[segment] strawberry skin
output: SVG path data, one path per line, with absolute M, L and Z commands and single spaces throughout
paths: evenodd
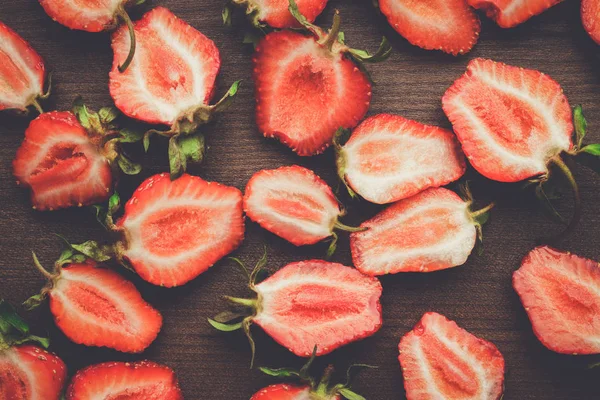
M 46 74 L 44 62 L 37 52 L 20 36 L 0 21 L 0 110 L 9 109 L 25 110 L 43 95 Z
M 352 233 L 350 237 L 353 262 L 357 269 L 368 275 L 379 275 L 402 272 L 430 272 L 462 265 L 466 262 L 476 242 L 476 233 L 475 223 L 469 213 L 469 203 L 464 201 L 455 193 L 444 188 L 433 188 L 393 204 L 371 219 L 360 225 L 368 230 Z
M 139 353 L 146 349 L 156 338 L 162 325 L 162 315 L 144 300 L 134 285 L 115 272 L 110 270 L 98 267 L 91 262 L 81 264 L 73 264 L 61 270 L 48 293 L 50 308 L 56 324 L 71 341 L 89 346 L 102 346 L 129 353 Z
M 582 0 L 581 5 L 581 12 L 582 22 L 584 27 L 586 31 L 590 36 L 596 43 L 600 44 L 600 0 Z
M 484 10 L 489 18 L 493 19 L 501 28 L 509 28 L 514 27 L 529 20 L 530 18 L 539 14 L 551 7 L 561 2 L 562 0 L 472 0 L 467 0 L 468 4 L 474 8 Z
M 382 292 L 382 286 L 376 278 L 368 277 L 354 269 L 340 264 L 317 260 L 290 263 L 265 280 L 254 287 L 258 295 L 260 304 L 253 321 L 260 326 L 276 341 L 298 356 L 309 357 L 317 345 L 316 356 L 323 355 L 351 342 L 371 336 L 381 327 L 382 321 L 380 299 Z
M 547 246 L 542 246 L 534 249 L 524 258 L 519 269 L 513 273 L 513 286 L 520 298 L 532 324 L 534 333 L 543 345 L 556 352 L 567 354 L 600 354 L 600 287 L 600 270 L 598 262 L 569 253 L 560 251 Z
M 399 359 L 402 370 L 407 400 L 451 399 L 496 400 L 502 398 L 505 364 L 503 356 L 493 344 L 478 338 L 460 327 L 454 322 L 439 314 L 432 312 L 424 313 L 420 322 L 401 339 L 399 346 Z
M 301 156 L 311 156 L 322 152 L 330 145 L 338 128 L 354 128 L 366 113 L 371 99 L 371 85 L 366 75 L 351 61 L 344 56 L 344 50 L 335 45 L 332 52 L 318 42 L 316 38 L 291 31 L 279 31 L 270 33 L 263 38 L 257 47 L 253 58 L 254 68 L 253 74 L 256 88 L 256 118 L 259 129 L 265 137 L 275 137 Z
M 34 345 L 21 345 L 0 351 L 0 399 L 7 400 L 59 400 L 66 377 L 66 367 L 63 361 L 55 355 Z
M 440 50 L 453 55 L 464 54 L 470 51 L 479 38 L 480 22 L 477 16 L 464 0 L 433 0 L 425 1 L 403 0 L 379 0 L 379 6 L 381 11 L 386 17 L 392 27 L 412 44 L 428 50 Z
M 483 59 L 474 59 L 468 65 L 467 72 L 452 85 L 445 93 L 442 100 L 444 111 L 452 123 L 455 132 L 469 161 L 478 172 L 491 179 L 503 182 L 515 182 L 548 173 L 548 162 L 563 151 L 569 150 L 572 146 L 571 136 L 573 129 L 571 109 L 559 84 L 546 75 L 536 70 L 529 70 Z
M 59 0 L 38 0 L 46 13 L 55 21 L 71 29 L 82 30 L 90 32 L 100 32 L 110 28 L 117 23 L 116 18 L 117 11 L 119 7 L 124 7 L 129 0 L 96 0 L 92 1 L 82 0 L 69 1 Z
M 342 171 L 349 186 L 356 192 L 368 201 L 379 204 L 391 203 L 416 194 L 430 187 L 443 186 L 458 179 L 464 174 L 466 167 L 460 145 L 453 132 L 437 127 L 424 125 L 396 115 L 381 114 L 368 118 L 355 129 L 347 143 L 342 147 L 339 155 Z
M 263 227 L 297 246 L 316 243 L 332 235 L 333 229 L 338 217 L 343 214 L 331 189 L 323 180 L 310 170 L 299 166 L 295 165 L 272 170 L 262 170 L 253 175 L 247 184 L 244 196 L 244 211 L 249 218 Z
M 239 246 L 243 239 L 245 230 L 242 206 L 242 194 L 238 189 L 213 182 L 208 182 L 198 177 L 185 174 L 172 182 L 167 172 L 149 177 L 139 186 L 126 204 L 123 217 L 116 223 L 124 232 L 125 242 L 120 244 L 118 251 L 120 256 L 125 258 L 139 275 L 145 280 L 156 285 L 171 287 L 185 284 L 205 271 L 216 262 Z
M 72 112 L 53 112 L 43 113 L 32 121 L 25 132 L 25 138 L 16 155 L 13 165 L 13 171 L 18 183 L 30 188 L 33 207 L 39 210 L 51 210 L 68 207 L 88 205 L 103 201 L 109 197 L 112 180 L 112 173 L 109 163 L 90 140 L 86 131 L 80 124 Z
M 182 400 L 183 398 L 175 373 L 169 367 L 149 361 L 140 361 L 136 362 L 109 362 L 93 365 L 78 371 L 72 379 L 66 394 L 66 400 L 111 399 L 152 400 Z
M 261 21 L 274 28 L 299 28 L 300 25 L 288 10 L 289 4 L 289 0 L 255 0 L 251 1 L 241 1 L 248 4 L 248 9 L 256 9 L 257 17 L 258 21 Z M 327 0 L 297 0 L 296 3 L 300 12 L 309 22 L 313 22 L 316 18 L 323 10 L 327 4 Z M 238 3 L 241 0 L 233 0 Z
M 274 384 L 266 387 L 260 390 L 253 395 L 249 400 L 303 400 L 310 399 L 311 388 L 307 385 Z M 331 400 L 340 398 L 339 397 L 335 397 L 331 399 Z
M 152 124 L 173 125 L 188 112 L 207 104 L 213 95 L 216 77 L 220 68 L 220 54 L 214 42 L 185 22 L 178 18 L 170 11 L 163 7 L 155 7 L 134 24 L 137 43 L 136 55 L 127 70 L 121 74 L 118 68 L 123 59 L 127 57 L 130 47 L 130 40 L 127 27 L 122 26 L 113 34 L 112 45 L 114 53 L 113 67 L 110 73 L 109 89 L 116 106 L 127 116 Z

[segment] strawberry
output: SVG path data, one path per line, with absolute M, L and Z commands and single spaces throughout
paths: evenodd
M 59 112 L 55 111 L 42 114 L 32 121 L 26 131 L 24 141 L 18 150 L 13 163 L 13 171 L 18 183 L 29 188 L 34 209 L 43 210 L 52 210 L 74 206 L 88 205 L 103 201 L 109 197 L 117 167 L 129 174 L 137 174 L 142 167 L 131 162 L 120 150 L 119 142 L 131 141 L 128 135 L 133 134 L 127 131 L 118 132 L 111 123 L 117 116 L 116 111 L 109 108 L 102 108 L 98 114 L 91 112 L 78 100 L 74 107 L 74 112 Z M 115 171 L 110 170 L 113 164 Z
M 371 84 L 366 74 L 354 61 L 377 61 L 387 58 L 392 50 L 385 39 L 376 55 L 371 56 L 366 52 L 352 49 L 345 45 L 339 36 L 340 22 L 339 12 L 335 13 L 333 26 L 329 33 L 310 23 L 299 13 L 295 3 L 291 0 L 290 10 L 297 20 L 311 33 L 307 35 L 294 31 L 280 31 L 269 33 L 258 44 L 253 58 L 256 93 L 256 116 L 258 127 L 265 137 L 275 137 L 301 156 L 308 156 L 320 153 L 330 145 L 338 128 L 351 128 L 357 125 L 367 112 L 371 97 Z
M 544 346 L 558 353 L 571 354 L 600 354 L 600 290 L 600 270 L 598 262 L 569 253 L 560 251 L 547 246 L 534 248 L 523 260 L 521 266 L 513 275 L 513 286 L 520 298 L 532 324 L 534 333 Z
M 267 25 L 274 28 L 298 28 L 301 26 L 289 11 L 289 0 L 229 0 L 223 11 L 223 21 L 225 25 L 231 26 L 231 15 L 233 11 L 233 6 L 240 6 L 244 8 L 247 16 L 254 27 L 263 28 Z M 313 22 L 316 18 L 323 10 L 327 4 L 327 0 L 297 0 L 297 6 L 300 13 L 306 17 L 307 21 Z
M 382 292 L 382 286 L 376 278 L 366 276 L 354 269 L 340 264 L 317 260 L 311 260 L 292 263 L 285 266 L 264 281 L 255 284 L 256 275 L 266 263 L 266 254 L 251 274 L 250 288 L 258 297 L 251 299 L 225 297 L 233 303 L 247 308 L 248 316 L 238 323 L 228 324 L 232 319 L 223 317 L 226 313 L 219 314 L 213 319 L 208 319 L 212 326 L 219 330 L 230 331 L 243 328 L 250 341 L 254 355 L 254 343 L 251 338 L 249 330 L 252 321 L 258 325 L 277 342 L 298 356 L 309 357 L 317 345 L 316 356 L 327 354 L 344 345 L 371 336 L 380 329 L 382 322 L 380 299 Z
M 112 399 L 167 400 L 182 400 L 183 398 L 175 373 L 169 367 L 149 361 L 138 361 L 136 362 L 108 362 L 92 365 L 77 372 L 73 377 L 66 393 L 66 400 L 78 400 L 97 399 L 107 400 Z
M 477 211 L 470 211 L 471 201 L 462 199 L 455 193 L 444 188 L 432 188 L 393 204 L 373 218 L 362 223 L 360 227 L 367 229 L 363 232 L 352 233 L 350 238 L 353 262 L 357 269 L 368 275 L 379 275 L 402 272 L 430 272 L 450 268 L 464 264 L 476 244 L 477 235 L 481 238 L 481 225 L 488 219 L 488 212 L 494 204 Z
M 424 125 L 396 115 L 380 114 L 366 119 L 354 130 L 349 140 L 342 146 L 336 142 L 337 164 L 339 176 L 347 185 L 351 195 L 357 193 L 370 202 L 381 204 L 394 202 L 414 195 L 428 188 L 445 185 L 458 179 L 464 174 L 466 167 L 460 145 L 451 131 L 437 127 Z
M 200 125 L 209 121 L 215 113 L 227 107 L 236 93 L 239 82 L 235 82 L 226 95 L 216 105 L 208 106 L 215 90 L 215 81 L 221 65 L 219 52 L 214 42 L 185 22 L 178 18 L 166 8 L 157 7 L 144 15 L 134 26 L 138 46 L 137 55 L 125 73 L 118 72 L 118 63 L 125 55 L 131 42 L 124 26 L 114 33 L 112 43 L 114 54 L 113 68 L 110 74 L 109 89 L 116 106 L 127 116 L 152 124 L 169 125 L 170 129 L 166 131 L 152 130 L 148 131 L 144 140 L 144 147 L 148 148 L 150 135 L 156 133 L 170 138 L 169 151 L 171 162 L 171 170 L 175 176 L 184 171 L 186 160 L 200 161 L 204 150 L 203 136 L 192 135 Z
M 0 399 L 7 400 L 59 400 L 66 377 L 66 367 L 63 361 L 57 356 L 45 350 L 49 344 L 47 339 L 29 334 L 29 326 L 20 318 L 9 304 L 0 299 Z M 28 342 L 36 342 L 43 347 L 26 343 Z
M 253 175 L 247 184 L 244 196 L 244 210 L 248 217 L 263 227 L 297 246 L 313 244 L 331 236 L 335 237 L 328 252 L 333 253 L 337 239 L 334 229 L 339 229 L 353 232 L 357 229 L 342 224 L 338 220 L 344 213 L 329 186 L 312 171 L 300 166 L 294 165 L 271 170 L 262 170 Z
M 412 400 L 441 399 L 464 399 L 497 400 L 502 398 L 505 364 L 503 356 L 493 344 L 473 335 L 442 315 L 428 311 L 414 328 L 402 338 L 399 344 L 399 359 L 402 370 L 407 399 Z
M 491 179 L 503 182 L 515 182 L 525 180 L 538 185 L 536 190 L 543 193 L 543 186 L 548 180 L 550 163 L 562 171 L 572 186 L 575 199 L 575 213 L 563 236 L 573 230 L 580 217 L 580 199 L 577 184 L 570 170 L 561 157 L 562 152 L 572 155 L 587 152 L 599 155 L 598 144 L 582 147 L 582 141 L 585 134 L 585 122 L 579 106 L 575 110 L 577 139 L 575 146 L 571 137 L 573 130 L 573 120 L 568 102 L 559 84 L 543 73 L 482 59 L 474 59 L 468 65 L 467 72 L 448 89 L 442 99 L 444 111 L 452 123 L 455 132 L 469 161 L 478 172 Z
M 581 12 L 582 22 L 585 29 L 590 36 L 596 43 L 600 44 L 600 0 L 582 0 L 581 5 Z
M 48 285 L 37 295 L 30 298 L 25 304 L 30 309 L 37 307 L 48 297 L 51 312 L 58 327 L 72 342 L 89 346 L 106 347 L 129 353 L 141 353 L 155 340 L 162 326 L 162 315 L 144 300 L 134 285 L 115 272 L 98 266 L 91 260 L 76 254 L 71 249 L 64 252 L 54 266 L 54 270 L 50 272 L 43 268 L 34 253 L 34 265 L 48 280 Z
M 480 23 L 479 19 L 472 9 L 466 4 L 465 0 L 431 0 L 426 2 L 409 0 L 379 0 L 379 6 L 381 11 L 386 17 L 392 27 L 412 44 L 428 50 L 439 50 L 453 55 L 464 54 L 469 52 L 478 40 L 480 29 Z
M 545 11 L 549 8 L 561 2 L 562 0 L 472 0 L 467 0 L 468 4 L 475 8 L 484 10 L 489 18 L 493 19 L 501 28 L 509 28 L 514 27 Z
M 125 8 L 130 5 L 142 4 L 146 0 L 105 0 L 83 1 L 47 0 L 38 0 L 46 13 L 55 21 L 71 29 L 92 32 L 98 32 L 115 29 L 122 22 L 126 25 L 129 32 L 131 45 L 130 46 L 127 55 L 122 64 L 119 65 L 119 71 L 124 72 L 130 64 L 134 56 L 136 49 L 136 40 L 132 22 Z
M 11 109 L 26 111 L 28 107 L 33 106 L 42 114 L 43 110 L 38 102 L 48 97 L 50 93 L 50 89 L 44 94 L 44 90 L 46 74 L 44 62 L 37 52 L 19 35 L 0 21 L 0 110 Z

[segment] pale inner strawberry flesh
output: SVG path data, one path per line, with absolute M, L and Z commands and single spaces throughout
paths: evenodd
M 328 212 L 324 208 L 322 204 L 314 200 L 311 196 L 296 192 L 280 191 L 281 192 L 271 191 L 266 199 L 265 207 L 274 209 L 278 214 L 297 219 L 311 221 L 317 223 L 321 223 L 323 218 L 323 213 Z

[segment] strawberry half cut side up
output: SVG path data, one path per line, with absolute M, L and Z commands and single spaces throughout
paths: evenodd
M 249 299 L 225 297 L 232 303 L 244 309 L 241 313 L 234 314 L 227 312 L 219 314 L 209 321 L 212 326 L 222 331 L 244 330 L 250 342 L 252 351 L 252 362 L 254 358 L 254 342 L 250 334 L 250 327 L 253 322 L 258 325 L 277 342 L 296 355 L 302 357 L 310 357 L 317 345 L 316 356 L 327 354 L 344 345 L 373 335 L 381 327 L 382 317 L 380 299 L 383 289 L 377 278 L 365 276 L 355 269 L 340 264 L 317 260 L 310 260 L 288 264 L 260 283 L 255 283 L 257 275 L 266 264 L 266 253 L 249 276 L 250 280 L 250 289 L 256 294 L 255 298 Z
M 479 210 L 471 211 L 471 199 L 463 200 L 456 193 L 444 188 L 433 188 L 393 204 L 373 218 L 362 223 L 360 227 L 368 229 L 363 232 L 352 233 L 350 239 L 353 262 L 357 269 L 368 275 L 379 275 L 403 272 L 430 272 L 450 268 L 464 264 L 475 246 L 478 237 L 482 239 L 482 226 L 487 220 L 493 203 Z
M 505 367 L 504 358 L 497 348 L 491 343 L 475 336 L 460 327 L 454 322 L 435 312 L 427 312 L 414 328 L 402 338 L 399 344 L 399 359 L 402 370 L 407 398 L 412 400 L 439 399 L 467 399 L 498 400 L 502 398 Z
M 128 174 L 138 174 L 142 166 L 133 162 L 123 153 L 120 144 L 137 140 L 135 133 L 127 130 L 119 131 L 112 121 L 119 115 L 115 109 L 103 108 L 97 113 L 88 110 L 78 97 L 72 112 L 67 111 L 61 112 L 55 111 L 42 114 L 32 121 L 26 131 L 24 140 L 18 150 L 13 163 L 13 173 L 18 183 L 30 189 L 33 208 L 40 210 L 52 210 L 76 206 L 82 206 L 104 201 L 108 198 L 114 184 L 114 178 L 120 170 Z
M 113 68 L 110 74 L 109 89 L 116 106 L 127 116 L 152 124 L 158 124 L 170 126 L 166 131 L 154 129 L 149 130 L 144 137 L 144 148 L 148 150 L 150 135 L 155 134 L 169 137 L 169 153 L 171 172 L 174 179 L 184 171 L 188 161 L 199 162 L 203 159 L 204 139 L 200 134 L 193 135 L 201 124 L 205 124 L 213 118 L 214 114 L 227 108 L 232 102 L 238 88 L 239 81 L 234 83 L 224 97 L 214 105 L 208 105 L 215 91 L 215 82 L 221 63 L 219 52 L 214 42 L 185 22 L 178 18 L 166 8 L 157 7 L 144 15 L 134 26 L 137 42 L 136 56 L 127 71 L 119 73 L 118 64 L 128 50 L 130 40 L 123 26 L 114 33 L 112 43 L 114 54 Z
M 46 92 L 44 89 L 46 74 L 44 62 L 37 52 L 19 35 L 0 21 L 0 111 L 9 109 L 13 109 L 22 112 L 26 112 L 28 107 L 32 106 L 40 113 L 44 113 L 39 101 L 46 99 L 50 94 L 50 83 Z
M 97 0 L 93 1 L 83 0 L 66 1 L 62 0 L 38 0 L 46 13 L 55 21 L 71 29 L 87 31 L 88 32 L 98 32 L 116 29 L 121 23 L 125 24 L 129 33 L 130 40 L 130 44 L 127 56 L 121 60 L 125 60 L 117 67 L 120 72 L 124 72 L 128 67 L 133 59 L 136 49 L 136 39 L 132 21 L 125 8 L 131 5 L 135 6 L 144 3 L 146 0 Z
M 391 47 L 384 38 L 378 52 L 372 56 L 365 51 L 352 49 L 345 45 L 340 30 L 340 15 L 336 10 L 332 27 L 329 33 L 312 24 L 300 13 L 294 1 L 290 0 L 290 12 L 311 33 L 307 35 L 294 31 L 280 31 L 269 33 L 258 44 L 253 58 L 256 93 L 256 118 L 259 129 L 265 137 L 275 137 L 301 156 L 310 156 L 323 152 L 331 143 L 338 128 L 351 128 L 357 125 L 367 112 L 371 98 L 371 84 L 361 62 L 374 62 L 386 59 L 391 54 Z
M 583 25 L 586 31 L 590 36 L 596 43 L 600 44 L 600 0 L 582 0 L 581 5 L 581 16 Z
M 573 188 L 575 203 L 573 217 L 564 231 L 553 240 L 564 237 L 574 229 L 580 218 L 581 207 L 578 186 L 568 166 L 563 160 L 563 154 L 574 156 L 583 152 L 600 154 L 600 149 L 596 144 L 583 147 L 582 142 L 585 132 L 585 121 L 580 108 L 575 110 L 576 140 L 574 145 L 572 137 L 573 129 L 573 117 L 567 99 L 558 83 L 539 71 L 520 68 L 484 59 L 474 59 L 468 65 L 467 72 L 448 89 L 442 99 L 444 111 L 452 123 L 455 132 L 469 161 L 478 172 L 490 179 L 503 182 L 516 182 L 526 180 L 538 186 L 536 190 L 544 196 L 543 189 L 550 176 L 550 164 L 562 172 Z
M 145 360 L 133 362 L 109 362 L 92 365 L 77 372 L 72 379 L 66 393 L 66 400 L 99 399 L 123 399 L 158 400 L 182 400 L 183 398 L 176 376 L 172 369 L 166 366 Z
M 0 399 L 13 400 L 21 399 L 36 400 L 59 400 L 66 378 L 66 365 L 58 356 L 45 350 L 49 345 L 49 340 L 30 334 L 29 326 L 18 316 L 13 307 L 4 301 L 0 299 Z M 36 344 L 27 344 L 31 342 Z
M 600 354 L 600 284 L 600 270 L 598 262 L 545 246 L 534 248 L 523 260 L 521 266 L 513 275 L 513 286 L 520 298 L 532 324 L 533 331 L 542 344 L 552 351 L 565 354 Z
M 264 28 L 267 26 L 274 28 L 301 28 L 300 24 L 289 11 L 289 4 L 288 0 L 228 0 L 222 14 L 224 25 L 231 26 L 232 22 L 232 15 L 234 7 L 239 6 L 245 9 L 246 15 L 252 25 L 257 28 Z M 327 4 L 327 0 L 297 0 L 296 3 L 299 11 L 311 24 L 323 10 Z
M 337 239 L 337 233 L 333 230 L 338 229 L 352 232 L 363 229 L 350 227 L 339 222 L 339 218 L 345 214 L 334 195 L 332 189 L 319 177 L 312 171 L 303 167 L 295 165 L 271 170 L 262 170 L 253 175 L 247 184 L 244 196 L 244 211 L 248 217 L 269 231 L 281 237 L 297 246 L 314 244 L 326 238 L 334 236 L 328 251 L 328 255 L 332 255 L 335 250 Z
M 465 173 L 466 165 L 459 143 L 453 132 L 438 127 L 425 125 L 396 115 L 378 114 L 363 121 L 352 133 L 346 144 L 339 143 L 344 133 L 341 129 L 336 136 L 335 145 L 339 177 L 346 185 L 351 196 L 358 194 L 368 201 L 379 204 L 391 203 L 414 195 L 430 187 L 442 186 L 457 180 Z
M 379 0 L 379 7 L 382 13 L 388 20 L 392 27 L 412 44 L 428 50 L 439 50 L 454 55 L 464 54 L 469 52 L 478 41 L 480 30 L 480 21 L 474 11 L 466 4 L 465 0 L 431 0 L 425 1 L 403 0 Z
M 302 368 L 298 370 L 291 368 L 275 368 L 259 367 L 260 371 L 270 376 L 287 379 L 292 378 L 298 380 L 299 384 L 291 384 L 283 383 L 270 385 L 260 390 L 253 395 L 249 400 L 302 400 L 306 399 L 331 400 L 338 400 L 342 398 L 352 400 L 364 400 L 364 398 L 350 389 L 353 373 L 356 369 L 363 368 L 376 368 L 376 367 L 364 364 L 354 364 L 349 367 L 347 371 L 347 382 L 333 385 L 330 382 L 334 369 L 333 365 L 329 365 L 324 371 L 321 379 L 317 381 L 309 374 L 309 370 L 316 357 L 317 347 L 314 347 L 312 356 Z
M 493 19 L 501 28 L 511 28 L 521 24 L 533 17 L 543 12 L 553 6 L 561 2 L 562 0 L 472 0 L 466 0 L 471 7 L 484 10 L 489 18 Z
M 73 342 L 89 346 L 106 347 L 129 353 L 141 353 L 155 340 L 162 326 L 162 315 L 144 300 L 139 292 L 133 284 L 114 271 L 97 266 L 95 262 L 69 249 L 64 251 L 51 272 L 43 268 L 34 253 L 34 264 L 49 282 L 40 294 L 33 296 L 25 302 L 25 306 L 30 309 L 37 307 L 48 297 L 50 310 L 59 329 Z

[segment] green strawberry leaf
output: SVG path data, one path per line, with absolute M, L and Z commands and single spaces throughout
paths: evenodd
M 197 163 L 202 161 L 203 157 L 204 157 L 205 147 L 204 135 L 198 133 L 196 134 L 188 135 L 183 137 L 179 139 L 178 143 L 181 151 L 186 158 L 186 162 L 189 161 Z
M 354 392 L 348 388 L 341 388 L 337 390 L 337 394 L 338 393 L 346 399 L 349 400 L 366 400 L 366 398 Z
M 367 51 L 363 50 L 355 49 L 349 49 L 350 54 L 357 60 L 360 62 L 369 62 L 374 63 L 383 61 L 390 57 L 393 49 L 387 38 L 384 36 L 376 53 L 372 55 Z
M 100 245 L 94 241 L 90 240 L 80 244 L 70 244 L 71 248 L 93 260 L 98 262 L 102 262 L 110 260 L 113 256 L 113 251 L 110 246 Z
M 125 174 L 130 175 L 135 175 L 139 174 L 142 170 L 141 164 L 134 162 L 122 153 L 119 153 L 117 157 L 117 162 L 119 167 Z
M 224 7 L 222 10 L 221 16 L 222 16 L 223 25 L 227 27 L 231 27 L 232 26 L 232 22 L 233 4 L 229 1 Z
M 591 144 L 584 147 L 579 150 L 579 152 L 582 152 L 590 154 L 594 156 L 600 156 L 600 143 L 596 143 L 598 144 Z
M 178 135 L 169 138 L 168 153 L 169 158 L 170 174 L 171 180 L 174 180 L 181 176 L 186 169 L 187 165 L 187 158 L 181 149 L 178 142 Z
M 25 321 L 17 314 L 13 306 L 4 300 L 0 299 L 0 331 L 2 334 L 6 334 L 10 333 L 10 330 L 14 328 L 20 333 L 26 335 L 29 333 L 29 327 Z
M 259 367 L 259 370 L 267 375 L 280 378 L 296 377 L 300 377 L 300 376 L 299 372 L 293 369 L 289 368 L 282 368 L 274 369 L 266 367 Z
M 115 119 L 119 117 L 120 113 L 119 110 L 114 107 L 102 107 L 98 112 L 99 117 L 101 123 L 107 125 L 114 121 Z
M 587 122 L 583 113 L 582 106 L 578 105 L 573 108 L 573 118 L 576 138 L 575 142 L 576 142 L 577 149 L 581 149 L 582 144 L 587 132 Z
M 126 128 L 119 130 L 119 142 L 124 143 L 134 143 L 138 142 L 144 138 L 144 132 L 131 130 Z
M 206 318 L 211 326 L 212 326 L 216 329 L 223 332 L 229 332 L 238 330 L 242 328 L 242 322 L 231 324 L 222 323 L 210 318 Z

